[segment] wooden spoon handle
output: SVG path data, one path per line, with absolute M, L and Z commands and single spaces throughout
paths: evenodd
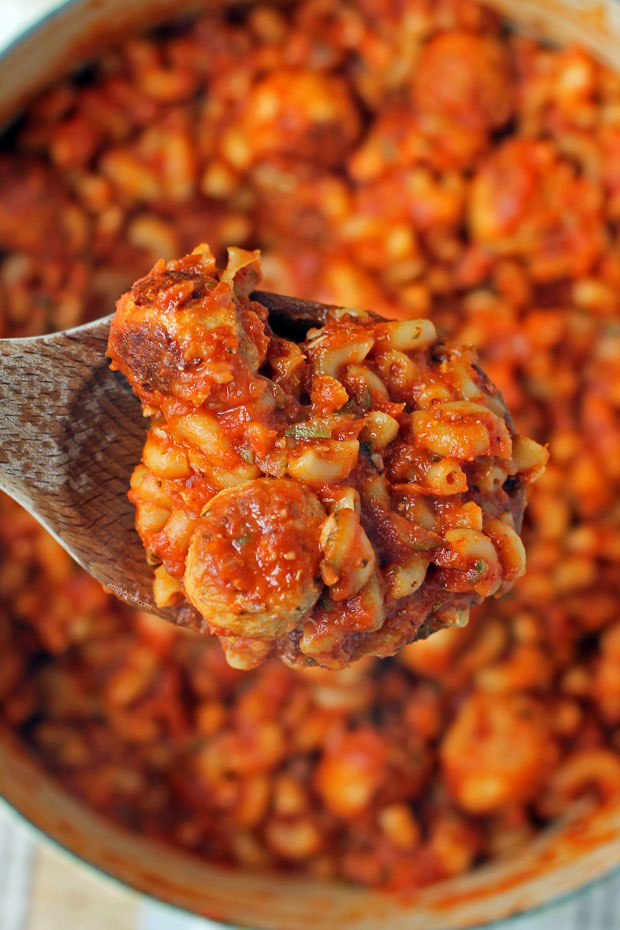
M 150 572 L 144 567 L 144 576 L 132 585 L 132 575 L 142 568 L 142 559 L 136 564 L 139 542 L 133 531 L 134 512 L 127 496 L 130 475 L 139 457 L 146 429 L 139 405 L 124 378 L 111 372 L 105 355 L 111 316 L 72 330 L 35 338 L 0 341 L 0 486 L 42 523 L 78 561 L 105 585 L 112 587 L 121 579 L 123 589 L 131 593 L 134 603 L 149 603 Z
M 110 371 L 106 352 L 111 316 L 69 331 L 30 339 L 0 340 L 0 486 L 37 518 L 82 566 L 107 588 L 132 605 L 153 611 L 152 592 L 152 570 L 146 563 L 141 543 L 134 529 L 134 509 L 127 497 L 130 477 L 144 442 L 146 426 L 139 404 L 123 376 Z M 183 611 L 159 611 L 167 620 L 197 627 L 204 621 L 190 609 Z
M 110 317 L 69 331 L 40 337 L 0 341 L 0 487 L 28 507 L 36 497 L 36 506 L 42 505 L 47 494 L 55 494 L 67 466 L 71 466 L 72 456 L 79 435 L 73 435 L 74 429 L 81 429 L 85 424 L 85 411 L 81 404 L 92 407 L 94 397 L 89 388 L 93 381 L 109 379 L 105 354 Z M 80 398 L 80 409 L 76 412 L 76 396 Z

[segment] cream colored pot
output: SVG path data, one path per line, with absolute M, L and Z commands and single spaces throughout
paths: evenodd
M 455 930 L 478 925 L 537 907 L 581 887 L 620 866 L 620 804 L 590 812 L 576 808 L 570 818 L 545 833 L 516 856 L 416 894 L 405 901 L 374 892 L 315 881 L 265 876 L 211 866 L 180 852 L 135 835 L 103 819 L 65 792 L 53 779 L 35 765 L 10 733 L 0 731 L 0 795 L 34 826 L 81 859 L 143 893 L 221 922 L 274 930 L 372 930 Z M 192 4 L 162 0 L 70 0 L 12 45 L 0 59 L 0 124 L 10 118 L 30 95 L 59 73 L 81 61 L 103 41 L 173 9 L 175 13 Z M 514 21 L 560 43 L 578 41 L 615 66 L 620 67 L 620 3 L 597 0 L 574 0 L 570 3 L 553 0 L 493 0 Z

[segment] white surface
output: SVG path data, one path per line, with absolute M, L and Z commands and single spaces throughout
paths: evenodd
M 549 908 L 542 913 L 515 919 L 495 926 L 495 930 L 620 930 L 620 881 L 612 878 L 601 882 L 578 897 Z M 22 826 L 0 812 L 0 930 L 26 930 L 34 843 Z M 0 0 L 0 50 L 46 13 L 63 4 L 57 0 Z M 186 916 L 156 903 L 144 903 L 139 910 L 136 930 L 214 930 L 219 926 L 212 922 Z M 79 867 L 75 866 L 77 883 L 79 880 Z M 106 927 L 99 930 L 114 930 Z
M 0 0 L 0 48 L 4 47 L 43 15 L 62 5 L 58 0 Z
M 27 831 L 19 824 L 11 819 L 6 818 L 0 814 L 0 930 L 23 930 L 26 924 L 34 854 L 34 843 Z

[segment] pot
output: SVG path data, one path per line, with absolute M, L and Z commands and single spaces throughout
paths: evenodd
M 385 930 L 461 930 L 539 907 L 602 877 L 620 865 L 620 802 L 590 811 L 579 805 L 569 815 L 515 855 L 398 900 L 387 894 L 315 880 L 265 875 L 211 865 L 180 851 L 132 833 L 103 818 L 65 791 L 50 775 L 40 769 L 10 731 L 0 729 L 0 793 L 11 807 L 49 838 L 96 869 L 149 896 L 221 922 L 271 930 L 373 930 L 380 925 Z M 145 22 L 192 5 L 166 0 L 68 0 L 11 45 L 0 58 L 0 123 L 7 123 L 31 96 L 56 76 L 86 59 L 98 45 Z M 611 64 L 618 63 L 620 45 L 620 5 L 593 0 L 494 0 L 494 4 L 520 25 L 561 43 L 577 41 Z

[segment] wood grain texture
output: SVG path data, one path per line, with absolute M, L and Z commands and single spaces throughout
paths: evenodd
M 111 316 L 70 331 L 30 339 L 8 340 L 0 342 L 0 486 L 39 520 L 69 552 L 75 560 L 107 588 L 127 602 L 146 610 L 155 610 L 152 599 L 152 568 L 146 564 L 143 547 L 134 529 L 134 509 L 127 497 L 131 472 L 140 458 L 147 425 L 139 404 L 123 376 L 110 370 L 106 352 Z M 189 609 L 184 612 L 155 611 L 167 618 L 192 626 L 202 627 L 205 622 Z

